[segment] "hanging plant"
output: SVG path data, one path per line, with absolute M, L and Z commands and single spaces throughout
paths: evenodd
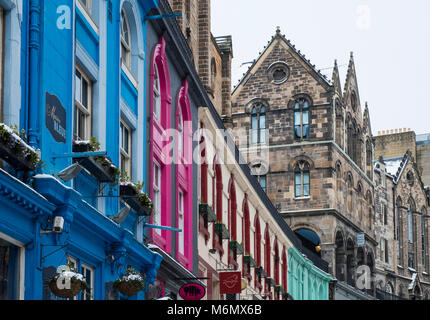
M 125 275 L 116 280 L 113 285 L 114 289 L 119 291 L 121 294 L 129 296 L 135 295 L 145 287 L 145 283 L 144 276 L 140 275 L 142 274 L 129 266 L 126 271 Z
M 24 129 L 19 132 L 17 126 L 10 127 L 0 122 L 0 157 L 7 161 L 10 165 L 18 169 L 23 169 L 31 171 L 35 170 L 36 167 L 42 164 L 42 162 L 39 156 L 34 148 L 30 147 L 25 141 L 27 138 Z
M 56 296 L 62 298 L 72 298 L 78 294 L 79 292 L 88 288 L 88 285 L 83 275 L 75 272 L 73 267 L 69 266 L 70 271 L 63 270 L 61 273 L 58 273 L 50 279 L 49 283 L 49 287 L 52 293 Z M 66 281 L 66 279 L 70 279 L 70 288 L 67 289 L 65 288 L 60 289 L 57 284 L 57 281 L 60 277 L 64 279 L 63 281 Z

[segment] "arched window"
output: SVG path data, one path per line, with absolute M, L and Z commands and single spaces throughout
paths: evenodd
M 268 223 L 266 223 L 265 234 L 265 270 L 267 274 L 267 277 L 270 278 L 271 274 L 271 253 L 270 234 L 269 227 Z M 268 281 L 266 277 L 266 288 L 265 292 L 269 292 L 269 288 L 270 286 Z
M 351 174 L 348 174 L 347 177 L 347 185 L 348 189 L 347 194 L 347 208 L 349 213 L 352 213 L 353 194 L 353 183 Z
M 274 255 L 275 253 L 274 260 L 274 278 L 276 285 L 279 285 L 279 270 L 280 258 L 279 254 L 278 241 L 277 237 L 275 237 L 274 244 Z
M 178 154 L 179 156 L 183 156 L 184 154 L 184 122 L 181 108 L 179 108 L 178 113 L 178 121 L 177 125 L 178 137 L 177 146 L 178 144 Z
M 351 106 L 354 111 L 356 111 L 357 107 L 357 98 L 355 92 L 352 92 L 351 97 Z
M 229 192 L 228 207 L 228 226 L 231 236 L 231 241 L 237 241 L 237 227 L 236 218 L 237 220 L 236 211 L 237 209 L 235 183 L 233 174 L 230 178 L 228 192 Z M 237 270 L 238 266 L 237 261 L 237 256 L 238 252 L 236 247 L 229 247 L 229 264 L 233 264 Z
M 357 187 L 357 191 L 358 205 L 358 218 L 361 224 L 363 217 L 363 204 L 364 200 L 361 183 L 358 183 Z
M 193 168 L 192 163 L 192 129 L 191 106 L 188 94 L 188 84 L 187 80 L 183 80 L 182 85 L 179 91 L 176 103 L 177 107 L 176 112 L 176 127 L 178 128 L 176 150 L 177 157 L 176 160 L 176 181 L 177 211 L 178 215 L 177 220 L 177 227 L 183 231 L 177 233 L 178 252 L 177 257 L 179 262 L 190 270 L 192 266 L 192 236 L 193 232 L 192 203 L 192 193 L 187 182 L 191 180 L 193 176 L 192 172 Z
M 266 110 L 264 106 L 260 105 L 257 105 L 252 108 L 251 115 L 251 144 L 262 144 L 266 143 L 266 135 L 265 137 L 266 131 Z
M 200 185 L 200 203 L 208 205 L 208 165 L 206 157 L 206 152 L 204 130 L 204 125 L 202 121 L 200 124 L 200 139 L 199 143 L 200 159 L 200 173 L 199 177 Z M 210 236 L 208 229 L 208 225 L 209 223 L 207 214 L 203 216 L 199 216 L 199 232 L 202 233 L 205 239 L 205 245 L 208 241 Z
M 366 140 L 366 169 L 367 175 L 368 177 L 372 177 L 372 161 L 373 157 L 372 152 L 372 146 L 370 140 L 368 140 L 370 139 Z
M 150 81 L 149 87 L 154 91 L 150 93 L 151 122 L 150 131 L 150 166 L 152 170 L 151 175 L 151 195 L 154 205 L 154 209 L 153 224 L 164 225 L 171 225 L 171 213 L 172 195 L 171 188 L 172 184 L 171 175 L 171 159 L 169 154 L 165 154 L 164 147 L 166 143 L 162 138 L 162 134 L 165 129 L 172 127 L 170 112 L 171 98 L 169 73 L 165 48 L 165 42 L 162 36 L 154 49 L 151 60 Z M 154 243 L 164 250 L 170 253 L 171 247 L 171 240 L 172 232 L 153 228 L 152 233 Z M 155 115 L 155 109 L 159 109 L 158 118 Z
M 294 130 L 296 139 L 309 139 L 309 103 L 305 98 L 300 98 L 295 101 L 294 110 Z
M 298 198 L 309 197 L 310 195 L 310 174 L 309 167 L 310 169 L 308 162 L 301 160 L 296 163 L 296 165 L 294 168 L 294 177 L 295 193 L 295 197 Z
M 402 208 L 402 202 L 400 198 L 397 198 L 396 203 L 396 241 L 397 261 L 398 259 L 400 265 L 403 265 L 403 227 L 402 229 L 403 222 L 402 211 L 401 206 Z
M 121 12 L 121 61 L 130 71 L 131 69 L 131 38 L 130 27 L 129 23 L 125 9 L 122 9 Z
M 159 121 L 161 120 L 160 116 L 161 110 L 160 111 L 161 105 L 160 84 L 160 80 L 157 66 L 155 63 L 153 67 L 154 72 L 153 79 L 153 114 L 155 118 Z
M 428 243 L 427 239 L 428 239 L 427 225 L 426 223 L 427 211 L 425 207 L 422 208 L 421 225 L 421 240 L 422 246 L 421 250 L 422 258 L 422 264 L 425 271 L 428 272 L 428 260 L 427 253 Z
M 216 65 L 215 58 L 212 58 L 211 61 L 211 84 L 213 91 L 215 88 L 216 80 L 217 70 Z
M 367 191 L 366 195 L 366 199 L 368 210 L 368 226 L 370 230 L 372 230 L 374 219 L 373 208 L 372 203 L 373 205 L 372 196 L 372 195 L 370 191 Z M 386 212 L 385 213 L 386 215 Z
M 283 246 L 282 255 L 282 273 L 281 271 L 282 277 L 282 286 L 285 291 L 287 291 L 287 274 L 288 270 L 287 259 L 286 250 L 285 246 Z
M 221 164 L 219 162 L 218 155 L 216 155 L 214 161 L 214 174 L 212 186 L 213 194 L 213 209 L 216 216 L 217 223 L 222 224 L 222 199 L 223 195 L 222 172 Z M 215 231 L 215 225 L 214 223 L 213 232 L 214 235 L 213 240 L 213 248 L 218 251 L 221 257 L 224 252 L 222 244 L 222 234 Z
M 255 287 L 259 289 L 261 291 L 262 286 L 261 281 L 262 277 L 261 273 L 257 272 L 257 269 L 260 270 L 262 265 L 261 260 L 261 230 L 258 211 L 256 212 L 254 223 L 255 232 L 254 235 L 254 249 L 257 267 L 259 267 L 255 269 Z
M 413 221 L 413 212 L 415 207 L 411 199 L 408 204 L 408 239 L 409 243 L 414 243 L 414 238 Z

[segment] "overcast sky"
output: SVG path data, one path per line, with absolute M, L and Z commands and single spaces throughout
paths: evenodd
M 331 77 L 334 60 L 337 58 L 343 90 L 350 53 L 353 50 L 362 109 L 368 101 L 373 135 L 382 130 L 401 128 L 410 128 L 418 134 L 430 133 L 430 1 L 426 0 L 375 0 L 369 1 L 347 0 L 301 0 L 297 1 L 281 0 L 212 0 L 212 32 L 214 36 L 232 35 L 233 49 L 232 81 L 234 86 L 251 64 L 240 67 L 242 63 L 255 60 L 275 33 L 276 26 L 280 26 L 281 32 L 323 73 Z

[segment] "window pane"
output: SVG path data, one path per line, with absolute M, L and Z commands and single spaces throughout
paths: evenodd
M 260 117 L 260 127 L 258 128 L 262 129 L 266 128 L 266 116 L 263 114 L 261 114 Z
M 304 184 L 303 187 L 303 196 L 306 197 L 310 196 L 310 185 L 308 184 Z
M 128 155 L 129 151 L 129 132 L 127 128 L 125 126 L 124 129 L 124 150 Z
M 304 125 L 303 128 L 303 138 L 308 138 L 309 136 L 309 125 Z
M 258 129 L 258 119 L 256 115 L 253 115 L 251 118 L 251 129 Z
M 88 82 L 84 79 L 82 79 L 82 105 L 86 108 L 88 109 Z
M 307 125 L 309 122 L 309 118 L 308 120 L 309 114 L 309 112 L 308 111 L 304 111 L 303 114 L 303 125 Z
M 252 130 L 251 131 L 251 142 L 252 144 L 256 144 L 258 141 L 258 129 L 254 129 Z
M 266 191 L 266 176 L 261 176 L 260 179 L 260 184 L 263 190 Z
M 303 183 L 305 184 L 309 184 L 310 180 L 309 172 L 303 172 Z
M 81 94 L 81 74 L 76 69 L 75 78 L 75 99 L 80 102 L 82 101 Z
M 301 128 L 300 125 L 296 125 L 295 128 L 295 134 L 296 138 L 301 138 L 301 134 L 300 129 Z
M 120 147 L 123 148 L 124 148 L 123 132 L 124 128 L 123 124 L 120 121 L 120 138 L 119 136 L 120 142 Z
M 296 102 L 294 110 L 295 109 L 296 110 L 300 110 L 300 106 L 299 102 Z

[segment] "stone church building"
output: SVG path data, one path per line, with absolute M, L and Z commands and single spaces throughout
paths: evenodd
M 265 49 L 255 61 L 233 91 L 231 111 L 224 115 L 225 121 L 231 121 L 240 149 L 272 201 L 290 226 L 308 247 L 322 256 L 329 264 L 331 272 L 340 281 L 354 287 L 356 282 L 356 268 L 366 264 L 374 275 L 377 244 L 375 221 L 373 170 L 373 146 L 368 107 L 360 99 L 353 57 L 351 53 L 345 85 L 341 87 L 337 63 L 335 62 L 332 80 L 328 80 L 311 63 L 278 29 Z M 368 291 L 373 295 L 374 286 Z

